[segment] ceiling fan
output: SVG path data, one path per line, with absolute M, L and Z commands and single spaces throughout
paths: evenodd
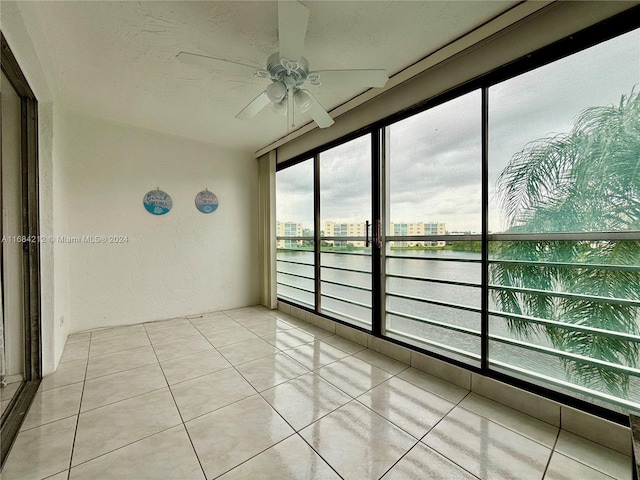
M 319 87 L 323 82 L 330 83 L 337 82 L 355 84 L 361 87 L 383 87 L 389 79 L 386 71 L 381 69 L 331 70 L 311 71 L 307 59 L 302 55 L 309 17 L 309 9 L 295 0 L 279 0 L 278 5 L 278 23 L 279 51 L 269 56 L 266 63 L 266 69 L 258 69 L 253 66 L 221 58 L 185 52 L 181 52 L 176 56 L 182 63 L 200 66 L 224 72 L 239 74 L 253 74 L 258 77 L 272 80 L 266 89 L 237 114 L 236 118 L 243 120 L 251 119 L 271 102 L 275 111 L 288 117 L 288 126 L 294 127 L 294 105 L 302 112 L 308 112 L 319 127 L 324 128 L 331 126 L 335 122 L 313 95 L 305 88 L 305 84 Z

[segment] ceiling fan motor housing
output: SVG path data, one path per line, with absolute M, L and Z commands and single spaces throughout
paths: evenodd
M 282 82 L 286 84 L 295 82 L 293 86 L 298 87 L 305 83 L 307 80 L 309 72 L 309 64 L 305 57 L 300 57 L 300 61 L 292 61 L 285 58 L 281 58 L 279 52 L 278 52 L 271 55 L 267 61 L 267 70 L 269 73 L 272 80 Z M 290 81 L 285 81 L 286 78 Z

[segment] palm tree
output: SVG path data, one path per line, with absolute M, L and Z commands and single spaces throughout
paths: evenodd
M 634 90 L 628 95 L 623 95 L 619 105 L 588 108 L 580 114 L 570 132 L 534 141 L 514 156 L 498 178 L 497 188 L 503 211 L 510 225 L 508 233 L 589 232 L 640 231 L 640 97 Z M 492 285 L 508 287 L 492 289 L 492 298 L 499 311 L 625 334 L 640 335 L 640 309 L 637 304 L 612 301 L 608 298 L 640 301 L 640 268 L 628 268 L 640 265 L 640 232 L 635 240 L 581 241 L 530 241 L 496 242 L 491 249 L 492 258 L 554 263 L 550 265 L 491 263 L 490 275 Z M 541 334 L 556 349 L 616 364 L 637 367 L 640 362 L 640 343 L 593 330 L 576 330 L 524 321 L 517 318 L 507 319 L 508 328 L 516 335 L 526 339 Z M 629 393 L 629 374 L 583 361 L 564 359 L 563 363 L 569 380 L 584 386 L 626 398 Z M 540 290 L 578 294 L 568 297 L 536 292 Z M 568 263 L 584 265 L 579 267 L 561 265 Z M 610 265 L 626 266 L 620 270 Z

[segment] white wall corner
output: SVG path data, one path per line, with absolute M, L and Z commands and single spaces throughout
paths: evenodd
M 54 244 L 49 241 L 41 241 L 39 245 L 40 251 L 41 316 L 42 358 L 43 375 L 46 375 L 54 371 L 63 352 L 58 343 L 63 345 L 67 335 L 55 323 L 55 267 Z M 49 239 L 54 235 L 53 160 L 53 136 L 54 126 L 53 103 L 39 102 L 38 106 L 39 192 L 39 234 L 42 239 Z

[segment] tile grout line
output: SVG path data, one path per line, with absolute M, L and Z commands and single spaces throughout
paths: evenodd
M 271 388 L 273 388 L 277 386 L 292 380 L 294 380 L 310 373 L 315 374 L 320 378 L 325 381 L 326 381 L 331 385 L 340 391 L 343 391 L 338 388 L 338 387 L 334 385 L 330 382 L 322 377 L 321 377 L 315 373 L 315 371 L 303 365 L 302 366 L 309 371 L 302 374 L 292 378 L 286 380 L 278 384 L 261 391 L 259 391 L 246 379 L 238 369 L 239 368 L 236 367 L 247 363 L 249 362 L 244 362 L 243 364 L 233 365 L 234 364 L 229 365 L 235 369 L 242 377 L 243 378 L 248 382 L 261 397 L 262 399 L 266 401 L 266 400 L 262 394 L 262 392 L 263 392 Z M 301 430 L 308 427 L 308 425 L 304 427 L 299 430 L 297 430 L 283 418 L 278 411 L 272 406 L 267 402 L 271 407 L 283 420 L 285 422 L 291 427 L 294 432 L 294 434 L 288 436 L 284 439 L 277 442 L 261 452 L 260 452 L 246 460 L 235 466 L 231 469 L 229 470 L 232 470 L 238 466 L 248 461 L 258 455 L 287 439 L 296 434 L 305 441 L 305 442 L 308 446 L 308 443 L 299 433 Z M 395 374 L 373 364 L 365 360 L 358 358 L 360 357 L 355 357 L 355 354 L 360 352 L 356 352 L 352 354 L 343 350 L 347 355 L 347 356 L 343 358 L 347 358 L 350 356 L 352 356 L 373 366 L 375 366 L 386 372 L 391 375 L 388 379 L 386 379 L 382 382 L 381 383 L 371 387 L 371 388 L 359 395 L 359 396 L 363 395 L 392 378 L 396 377 L 401 378 L 397 376 L 403 372 L 407 370 L 411 366 L 407 366 L 399 372 L 395 373 Z M 177 404 L 175 398 L 171 389 L 171 385 L 168 384 L 168 379 L 167 379 L 163 369 L 162 370 L 162 365 L 158 358 L 156 352 L 155 354 L 155 350 L 153 342 L 151 342 L 151 346 L 153 350 L 156 357 L 156 359 L 160 367 L 166 382 L 168 388 L 172 395 L 172 397 L 177 409 Z M 194 450 L 195 455 L 199 462 L 200 462 L 200 460 L 200 456 L 199 458 L 196 452 L 195 454 L 195 448 L 186 428 L 186 423 L 183 417 L 178 408 L 178 412 L 182 421 L 183 428 L 184 428 L 188 435 L 191 442 L 192 447 Z M 286 350 L 283 350 L 274 345 L 277 351 L 275 354 L 283 353 L 288 357 L 286 358 L 290 358 L 297 363 L 299 363 L 298 361 L 288 355 L 286 355 Z M 415 444 L 402 455 L 399 460 L 394 463 L 394 466 L 399 461 L 417 445 L 422 440 L 418 439 Z M 295 347 L 293 347 L 288 348 L 288 351 L 289 350 L 300 347 L 305 345 L 312 344 L 317 340 L 321 340 L 323 339 L 319 339 L 312 335 L 315 338 L 311 341 Z M 344 392 L 351 399 L 348 403 L 354 400 L 358 401 L 359 404 L 364 406 L 368 408 L 367 406 L 363 404 L 355 397 Z M 322 458 L 327 464 L 331 469 L 335 471 L 331 465 L 317 452 L 316 451 L 311 445 L 309 445 L 311 449 Z M 341 405 L 321 417 L 319 418 L 323 418 L 336 410 L 340 408 L 345 405 Z M 380 416 L 394 425 L 396 424 L 392 422 L 384 417 L 378 413 L 370 409 L 373 413 L 375 413 Z M 218 351 L 216 347 L 212 345 L 212 346 L 216 352 L 220 354 L 222 357 L 226 359 L 226 357 Z M 456 404 L 454 403 L 456 402 L 451 402 L 458 406 L 461 401 L 469 395 L 468 391 L 467 394 Z M 86 382 L 86 378 L 88 367 L 88 363 L 87 361 L 87 366 L 85 369 L 85 378 L 84 382 Z M 412 382 L 408 382 L 418 387 L 419 388 L 423 388 L 418 385 L 413 384 Z M 340 360 L 335 360 L 334 362 L 330 362 L 328 365 L 332 363 L 338 362 Z M 157 435 L 155 434 L 160 433 L 162 432 L 158 432 L 151 435 L 149 436 Z M 415 438 L 415 437 L 407 432 L 404 433 L 408 433 L 411 437 Z M 340 348 L 333 345 L 332 346 L 341 350 Z M 443 417 L 443 418 L 451 412 L 451 410 Z M 255 335 L 259 338 L 263 338 L 257 335 Z M 200 353 L 202 352 L 197 352 L 193 355 Z M 233 401 L 230 405 L 234 403 L 238 403 Z M 446 457 L 443 457 L 448 459 L 446 460 L 452 461 Z M 204 336 L 200 331 L 199 333 L 203 336 Z M 211 343 L 207 338 L 206 340 L 210 343 Z M 84 384 L 83 386 L 83 394 L 84 392 Z M 76 425 L 76 433 L 77 431 L 77 423 Z M 399 426 L 396 425 L 399 428 L 404 432 Z M 143 368 L 144 366 L 142 367 L 135 367 L 138 368 Z M 450 402 L 451 401 L 447 399 L 444 400 L 446 400 Z M 314 420 L 318 422 L 319 419 Z M 135 444 L 138 440 L 135 442 L 131 442 Z M 202 469 L 202 464 L 200 463 L 201 467 Z M 70 469 L 69 471 L 69 477 L 70 475 Z M 439 455 L 443 455 L 441 454 L 438 452 Z M 148 335 L 148 330 L 147 332 L 147 337 Z M 385 471 L 385 475 L 388 471 L 388 469 L 386 473 Z M 182 357 L 177 357 L 180 358 L 184 358 Z M 197 327 L 193 326 L 197 329 Z M 176 359 L 172 359 L 170 360 L 174 360 Z M 317 368 L 321 368 L 323 367 L 319 367 Z M 451 409 L 455 408 L 455 406 Z M 209 412 L 207 413 L 211 413 L 213 412 Z M 425 434 L 422 438 L 424 438 Z M 430 448 L 428 445 L 426 446 Z M 122 448 L 124 447 L 120 447 L 118 448 Z M 436 395 L 438 394 L 433 393 Z M 145 330 L 146 332 L 146 327 Z M 309 332 L 304 332 L 307 333 Z M 259 357 L 262 358 L 264 357 Z M 404 380 L 407 381 L 409 380 Z M 242 400 L 237 400 L 240 401 Z M 225 407 L 220 407 L 223 408 Z M 474 413 L 476 412 L 471 412 Z M 174 427 L 169 427 L 172 428 Z M 147 438 L 149 437 L 144 437 Z M 109 453 L 111 452 L 106 452 Z
M 123 350 L 118 350 L 97 355 L 90 355 L 90 351 L 88 357 L 89 359 L 94 358 L 105 357 L 103 356 L 119 353 L 126 351 L 132 350 L 143 347 L 148 346 L 146 345 L 138 345 L 138 346 L 127 348 L 121 349 Z M 115 337 L 110 337 L 113 338 L 117 338 Z
M 295 377 L 268 388 L 262 391 L 258 391 L 242 374 L 241 372 L 237 370 L 236 365 L 232 365 L 236 370 L 256 391 L 261 398 L 293 431 L 294 433 L 259 453 L 247 459 L 226 472 L 222 473 L 227 473 L 242 464 L 254 458 L 258 455 L 287 439 L 295 435 L 296 435 L 303 440 L 340 478 L 343 478 L 327 460 L 309 444 L 299 432 L 310 425 L 345 405 L 342 405 L 332 410 L 314 421 L 310 424 L 305 426 L 298 430 L 272 405 L 265 399 L 262 393 L 265 391 L 301 377 L 310 374 L 317 376 L 328 383 L 339 391 L 345 394 L 351 399 L 348 403 L 354 399 L 353 397 L 321 377 L 312 370 L 301 364 L 285 353 L 285 351 L 278 349 L 280 353 L 285 354 L 286 357 L 292 359 L 305 368 L 307 368 L 308 372 Z M 314 342 L 309 342 L 302 345 L 305 345 Z
M 465 411 L 483 418 L 490 422 L 500 426 L 514 433 L 537 443 L 550 450 L 549 456 L 543 472 L 543 478 L 548 472 L 549 466 L 550 468 L 551 459 L 556 452 L 556 448 L 558 444 L 559 438 L 562 428 L 558 427 L 558 431 L 556 433 L 552 448 L 528 436 L 523 434 L 519 431 L 497 421 L 492 420 L 484 415 L 468 409 L 467 407 L 460 405 L 473 392 L 469 391 L 457 402 L 453 402 L 450 400 L 415 383 L 407 379 L 398 376 L 410 368 L 416 368 L 408 365 L 400 371 L 396 373 L 393 373 L 366 360 L 356 357 L 357 354 L 367 350 L 367 347 L 363 347 L 358 352 L 350 353 L 328 342 L 324 342 L 344 352 L 347 356 L 341 359 L 331 361 L 327 364 L 321 366 L 316 369 L 309 368 L 301 364 L 306 369 L 310 371 L 285 380 L 277 384 L 260 391 L 252 385 L 238 369 L 238 368 L 247 363 L 264 358 L 268 355 L 251 360 L 248 362 L 244 362 L 237 365 L 230 364 L 229 366 L 216 371 L 219 371 L 233 367 L 236 372 L 246 381 L 251 385 L 258 395 L 265 401 L 267 400 L 263 397 L 263 392 L 283 384 L 297 379 L 310 373 L 315 375 L 339 391 L 345 393 L 350 399 L 347 404 L 354 400 L 355 400 L 360 404 L 383 418 L 404 432 L 415 438 L 410 433 L 406 432 L 401 427 L 374 410 L 363 404 L 358 398 L 374 389 L 395 377 L 399 378 L 413 385 L 454 404 L 454 406 L 444 415 L 410 448 L 383 474 L 384 477 L 391 469 L 419 444 L 421 443 L 428 448 L 449 461 L 466 471 L 468 471 L 430 446 L 421 441 L 454 410 L 458 407 Z M 354 357 L 386 372 L 392 376 L 373 386 L 364 392 L 355 397 L 345 392 L 325 378 L 315 373 L 320 369 L 350 357 Z M 252 459 L 264 452 L 296 434 L 305 441 L 306 444 L 321 458 L 327 463 L 331 469 L 335 471 L 332 465 L 329 464 L 300 434 L 301 431 L 316 422 L 339 409 L 344 405 L 339 406 L 335 408 L 321 417 L 320 417 L 310 424 L 297 430 L 288 422 L 282 416 L 269 402 L 265 402 L 283 419 L 283 421 L 293 429 L 294 433 L 277 442 L 264 450 L 238 464 L 229 470 L 230 471 Z M 326 338 L 333 336 L 341 338 L 346 338 L 336 334 L 330 334 L 325 337 L 319 338 L 314 335 L 304 330 L 304 327 L 297 326 L 293 325 L 291 329 L 281 330 L 276 330 L 275 334 L 282 333 L 295 330 L 299 330 L 312 336 L 313 340 L 294 347 L 287 347 L 286 351 L 269 342 L 275 349 L 274 356 L 280 353 L 284 353 L 289 358 L 293 360 L 294 362 L 299 363 L 296 359 L 290 356 L 287 352 L 288 351 L 308 345 L 312 345 L 317 341 L 322 341 Z M 186 423 L 177 405 L 176 399 L 173 395 L 173 392 L 164 371 L 161 363 L 155 350 L 155 346 L 149 336 L 149 332 L 146 328 L 144 323 L 142 324 L 148 340 L 149 340 L 157 362 L 160 367 L 168 387 L 174 401 L 174 403 L 178 411 L 183 426 L 188 436 L 195 454 L 200 464 L 202 471 L 204 472 L 200 458 L 195 450 L 192 440 L 186 427 Z M 84 396 L 87 379 L 89 362 L 90 362 L 92 358 L 99 358 L 106 355 L 114 354 L 135 349 L 141 347 L 133 347 L 115 352 L 111 352 L 91 357 L 91 346 L 94 341 L 103 339 L 93 339 L 93 335 L 89 336 L 89 348 L 87 352 L 86 363 L 84 371 L 84 377 L 80 399 L 80 403 L 79 410 L 81 410 Z M 79 424 L 79 418 L 82 413 L 87 413 L 79 411 L 76 423 L 73 442 L 72 441 L 71 455 L 69 463 L 67 478 L 70 478 L 71 472 L 77 437 Z M 205 337 L 208 343 L 212 345 L 214 351 L 220 355 L 227 361 L 227 359 L 211 342 L 191 321 L 189 318 L 184 317 L 188 321 L 190 325 L 194 327 L 201 336 Z M 256 337 L 261 339 L 265 342 L 264 337 L 272 335 L 271 333 L 261 336 L 252 331 L 243 324 L 238 323 L 234 318 L 224 314 L 226 317 L 235 322 L 241 327 L 252 332 Z M 197 354 L 203 354 L 212 350 L 204 350 L 206 351 L 192 353 L 167 360 L 169 361 L 178 360 L 187 356 L 195 356 Z M 572 457 L 567 457 L 592 469 L 600 472 L 604 474 L 600 469 L 590 466 L 583 462 Z M 112 375 L 139 368 L 143 368 L 151 365 L 145 365 L 138 367 L 129 368 L 123 371 L 105 375 L 96 378 L 101 378 L 108 375 Z M 111 451 L 98 456 L 98 458 L 119 449 L 140 441 L 144 439 L 140 439 Z M 241 399 L 224 406 L 223 408 L 227 406 L 232 405 L 248 398 L 247 396 L 243 399 Z M 76 382 L 72 384 L 63 385 L 55 388 L 60 388 L 76 384 L 81 382 Z M 214 413 L 217 409 L 194 418 L 199 418 L 210 413 Z M 158 432 L 143 438 L 148 438 L 151 436 L 156 435 L 163 432 Z M 256 320 L 256 323 L 249 324 L 259 326 L 259 321 Z M 106 339 L 119 337 L 118 335 L 111 337 L 105 337 Z M 199 378 L 209 374 L 204 374 L 195 378 Z M 210 336 L 217 332 L 215 331 L 209 333 Z M 193 319 L 201 319 L 202 315 L 197 317 Z M 429 376 L 431 375 L 427 372 L 421 372 Z M 74 344 L 81 343 L 80 341 L 71 343 Z M 517 412 L 528 415 L 524 413 L 514 409 Z M 233 345 L 241 342 L 237 342 L 228 345 Z M 372 349 L 370 349 L 372 352 L 379 353 Z M 184 382 L 179 382 L 173 386 L 183 383 Z M 273 315 L 274 320 L 278 318 Z M 183 338 L 189 338 L 187 337 L 181 337 L 179 340 Z M 535 419 L 537 417 L 528 416 Z M 86 461 L 88 462 L 94 460 L 92 459 Z M 171 328 L 171 326 L 167 326 L 166 328 Z M 448 383 L 452 383 L 445 380 L 444 381 Z M 220 475 L 223 475 L 228 472 L 225 472 Z M 55 422 L 62 419 L 54 420 Z M 240 319 L 244 317 L 236 317 Z M 160 327 L 161 331 L 164 327 Z M 144 392 L 148 394 L 152 392 Z M 111 405 L 113 404 L 108 404 L 103 406 Z M 82 464 L 87 463 L 82 461 Z M 89 330 L 90 335 L 92 331 Z M 173 426 L 168 428 L 174 428 Z M 217 331 L 224 330 L 221 329 Z M 511 407 L 505 406 L 507 408 Z M 167 320 L 171 321 L 172 319 Z M 139 396 L 144 394 L 140 394 Z M 166 429 L 162 431 L 168 430 Z
M 336 474 L 339 477 L 344 480 L 344 478 L 334 467 L 329 461 L 322 456 L 320 452 L 319 452 L 298 432 L 296 432 L 297 435 L 318 455 Z
M 126 367 L 122 370 L 114 371 L 115 372 L 101 374 L 95 377 L 87 378 L 86 381 L 90 381 L 98 379 L 102 379 L 108 376 L 131 371 L 140 368 L 148 367 L 155 365 L 152 363 L 148 363 L 142 365 L 131 367 Z M 151 345 L 147 346 L 137 347 L 131 350 L 134 350 L 140 348 L 147 348 L 147 347 L 151 348 Z M 115 352 L 114 354 L 119 354 L 124 352 L 128 352 L 129 350 L 124 350 L 119 352 Z M 90 362 L 92 358 L 100 358 L 98 357 L 90 357 Z M 79 383 L 78 381 L 74 383 Z
M 470 392 L 455 406 L 462 409 L 469 413 L 479 416 L 494 424 L 506 429 L 544 447 L 553 451 L 557 438 L 554 442 L 554 447 L 549 446 L 536 439 L 529 436 L 517 430 L 512 427 L 499 422 L 499 421 L 489 418 L 460 404 L 467 396 L 475 392 Z M 534 420 L 558 429 L 558 436 L 561 429 L 530 415 L 520 412 L 505 405 L 495 402 L 501 406 L 527 416 Z M 480 396 L 483 398 L 493 401 L 487 397 Z
M 91 345 L 93 335 L 94 334 L 90 333 L 89 338 L 89 347 L 87 350 L 87 360 L 84 377 L 82 384 L 82 391 L 80 397 L 80 401 L 78 407 L 78 411 L 73 439 L 71 449 L 67 473 L 67 480 L 70 480 L 76 441 L 77 439 L 79 424 L 81 412 L 82 404 L 86 382 L 90 357 Z
M 170 427 L 164 428 L 164 429 L 136 440 L 130 442 L 116 448 L 100 454 L 94 457 L 81 462 L 73 466 L 73 469 L 91 462 L 95 460 L 108 455 L 147 439 L 160 434 L 177 427 L 181 425 L 177 424 Z
M 581 459 L 576 458 L 567 454 L 562 453 L 556 451 L 556 447 L 559 440 L 560 435 L 563 429 L 559 428 L 557 438 L 553 448 L 551 456 L 555 453 L 561 456 L 574 461 L 592 470 L 596 471 L 601 474 L 612 479 L 619 480 L 624 480 L 616 477 L 612 474 L 605 472 L 601 469 L 593 465 L 587 464 Z M 628 456 L 610 448 L 593 441 L 580 436 L 571 432 L 565 429 L 564 431 L 571 435 L 575 436 L 582 440 L 592 443 L 598 447 L 606 449 L 618 454 L 628 457 Z M 631 463 L 631 473 L 633 473 L 634 466 Z M 631 461 L 631 457 L 629 457 L 630 463 Z
M 265 399 L 262 393 L 265 391 L 301 377 L 309 374 L 318 376 L 322 380 L 327 381 L 327 383 L 346 395 L 351 399 L 346 403 L 349 403 L 355 399 L 350 395 L 337 388 L 337 387 L 321 377 L 319 375 L 315 374 L 313 370 L 309 370 L 309 372 L 286 381 L 257 393 L 281 419 L 292 429 L 294 433 L 281 441 L 283 441 L 296 435 L 316 453 L 342 480 L 343 478 L 327 460 L 311 445 L 307 441 L 300 433 L 300 431 L 332 413 L 343 406 L 344 404 L 339 406 L 316 419 L 308 425 L 298 429 L 291 424 L 279 411 Z M 277 445 L 277 443 L 264 450 L 265 451 Z M 247 459 L 244 463 L 251 459 Z
M 437 422 L 423 435 L 419 442 L 439 455 L 446 459 L 450 462 L 457 466 L 464 471 L 476 478 L 478 477 L 461 465 L 452 459 L 445 455 L 426 443 L 424 440 L 430 432 L 446 418 L 459 404 L 471 392 L 470 392 L 457 403 L 454 403 L 454 406 Z
M 440 420 L 426 431 L 423 435 L 418 438 L 409 432 L 392 420 L 386 417 L 372 408 L 365 404 L 360 401 L 359 398 L 376 388 L 382 385 L 394 377 L 392 377 L 375 386 L 363 393 L 352 399 L 357 402 L 362 406 L 381 417 L 405 433 L 416 439 L 419 443 L 437 424 L 457 406 L 454 402 L 448 402 L 453 404 L 454 406 L 446 412 Z
M 322 380 L 326 382 L 334 388 L 348 397 L 350 400 L 343 404 L 336 407 L 313 421 L 309 424 L 299 429 L 297 429 L 286 420 L 278 410 L 267 401 L 262 394 L 262 392 L 258 392 L 259 394 L 280 417 L 293 429 L 295 433 L 329 466 L 340 478 L 343 478 L 327 460 L 299 433 L 305 429 L 324 418 L 338 410 L 346 405 L 355 401 L 364 407 L 368 409 L 368 407 L 357 400 L 357 398 L 339 388 L 328 380 L 316 373 L 315 371 L 323 367 L 337 362 L 346 358 L 352 357 L 357 358 L 365 363 L 369 363 L 364 360 L 360 359 L 353 354 L 349 354 L 347 351 L 347 356 L 343 358 L 322 366 L 314 370 L 309 369 L 309 372 L 299 376 L 293 378 L 269 388 L 264 390 L 265 391 L 301 377 L 310 374 L 315 375 Z M 371 409 L 370 410 L 374 413 L 379 416 L 384 420 L 388 421 L 392 424 L 411 437 L 415 439 L 415 437 L 402 429 L 394 423 L 384 417 Z M 368 390 L 359 395 L 363 395 L 374 388 L 380 385 L 391 378 L 397 376 L 385 370 L 381 369 L 382 370 L 392 375 L 392 376 L 380 383 L 372 387 Z M 411 449 L 421 441 L 417 438 L 416 442 L 401 458 L 408 453 Z M 305 345 L 316 342 L 309 342 Z M 294 347 L 288 350 L 290 350 L 299 347 Z M 286 353 L 284 350 L 282 353 Z
M 459 407 L 461 402 L 469 395 L 472 393 L 470 390 L 457 402 L 451 402 L 449 399 L 448 401 L 454 405 L 448 412 L 430 428 L 421 438 L 419 442 L 437 454 L 444 458 L 458 467 L 462 470 L 470 475 L 475 478 L 480 478 L 474 474 L 461 465 L 455 461 L 424 442 L 424 440 L 430 432 L 434 430 L 455 408 Z
M 88 368 L 90 359 L 102 356 L 101 355 L 94 357 L 90 357 L 92 337 L 91 335 L 88 342 L 89 343 L 87 351 L 86 361 L 84 374 L 84 378 L 81 382 L 82 382 L 82 390 L 79 405 L 79 409 L 78 416 L 76 422 L 74 434 L 74 438 L 72 443 L 71 452 L 68 469 L 67 478 L 70 478 L 72 465 L 73 461 L 73 456 L 75 448 L 75 444 L 77 437 L 79 422 L 79 418 L 81 413 L 86 413 L 80 411 L 82 407 L 82 402 L 84 394 L 86 384 L 87 380 Z M 154 433 L 143 438 L 119 447 L 113 450 L 104 453 L 86 461 L 79 464 L 80 465 L 91 461 L 97 458 L 101 457 L 118 450 L 121 449 L 145 439 L 163 432 L 167 430 L 176 427 L 170 427 L 159 432 Z M 153 343 L 149 337 L 148 332 L 145 326 L 144 330 L 149 341 L 150 342 L 149 346 L 151 346 L 156 358 L 157 363 L 161 370 L 165 379 L 166 385 L 172 395 L 174 402 L 176 402 L 167 379 L 163 369 L 162 370 L 162 365 L 157 356 Z M 195 447 L 194 447 L 190 437 L 183 418 L 176 404 L 176 407 L 181 419 L 183 427 L 186 432 L 194 449 L 194 453 L 200 464 L 202 469 L 202 464 L 200 463 L 200 459 L 195 451 Z M 139 367 L 130 368 L 124 371 L 130 371 L 139 368 L 143 368 L 152 366 L 154 364 L 150 364 Z M 117 353 L 128 350 L 141 347 L 132 347 L 131 349 L 127 349 L 116 352 L 110 352 L 102 355 L 108 355 L 112 353 Z M 80 382 L 81 381 L 66 385 L 59 386 L 64 387 L 80 383 Z M 122 372 L 114 372 L 113 374 L 123 373 Z M 115 402 L 107 405 L 112 405 L 119 402 Z M 63 472 L 58 472 L 53 474 L 56 475 Z M 108 338 L 115 338 L 116 336 L 112 337 L 105 337 Z M 217 352 L 217 348 L 213 347 L 216 352 Z M 278 348 L 278 353 L 283 353 L 279 350 Z M 99 408 L 106 405 L 101 405 Z M 100 376 L 95 378 L 101 378 Z M 152 391 L 158 391 L 158 389 Z M 144 392 L 147 393 L 152 393 L 150 392 Z M 197 353 L 202 353 L 201 351 Z M 235 366 L 231 365 L 233 366 L 235 370 Z M 139 394 L 135 396 L 140 396 Z M 68 416 L 64 418 L 69 418 Z M 292 430 L 295 432 L 295 429 Z M 147 345 L 141 346 L 143 347 Z M 220 352 L 218 352 L 221 356 Z
M 71 386 L 79 383 L 83 383 L 83 395 L 84 393 L 84 387 L 86 386 L 86 382 L 105 378 L 105 377 L 118 375 L 140 369 L 152 367 L 157 364 L 160 368 L 168 387 L 171 391 L 171 387 L 175 386 L 209 375 L 233 368 L 248 383 L 253 387 L 256 393 L 260 394 L 265 391 L 288 382 L 289 381 L 294 380 L 309 374 L 315 374 L 320 378 L 325 381 L 338 390 L 353 399 L 358 399 L 345 392 L 325 378 L 315 373 L 315 370 L 310 370 L 295 359 L 287 355 L 286 356 L 286 351 L 278 351 L 272 355 L 278 355 L 283 354 L 288 358 L 307 370 L 307 372 L 294 376 L 260 391 L 255 387 L 251 383 L 237 368 L 238 367 L 254 361 L 260 360 L 268 357 L 269 355 L 263 356 L 250 361 L 235 365 L 229 364 L 229 366 L 186 380 L 172 384 L 169 384 L 161 364 L 156 354 L 156 364 L 151 363 L 146 365 L 128 368 L 128 369 L 115 372 L 84 380 L 61 386 L 48 390 L 47 391 L 53 390 L 57 388 L 62 388 Z M 80 413 L 86 413 L 121 402 L 121 401 L 139 397 L 151 393 L 167 388 L 165 386 L 161 387 L 122 399 L 116 400 L 112 402 L 100 405 L 84 411 L 80 410 Z M 41 425 L 37 425 L 26 430 L 25 431 L 71 417 L 72 415 L 69 416 L 52 420 Z M 206 350 L 204 351 L 195 353 L 169 360 L 170 361 L 182 359 L 188 356 L 194 356 L 209 352 L 211 350 Z M 190 421 L 196 418 L 199 418 L 207 414 L 218 410 L 225 407 L 221 407 L 188 420 Z M 359 395 L 363 395 L 372 389 L 375 388 L 388 380 L 387 379 Z M 240 399 L 227 405 L 230 405 L 236 403 L 244 399 Z M 214 348 L 215 352 L 224 357 L 224 356 Z M 332 363 L 318 367 L 320 368 L 329 365 Z M 85 372 L 85 376 L 88 369 L 88 363 Z M 342 359 L 347 358 L 353 355 L 349 355 Z M 92 358 L 97 358 L 95 357 L 90 357 L 89 360 Z M 151 346 L 153 351 L 153 345 L 149 345 Z M 138 348 L 145 348 L 143 347 L 135 347 Z
M 414 449 L 418 445 L 422 442 L 418 439 L 414 445 L 410 448 L 403 454 L 386 470 L 384 472 L 382 475 L 380 475 L 379 479 L 381 479 L 387 474 Z
M 264 449 L 239 463 L 227 470 L 212 478 L 211 480 L 214 480 L 232 471 L 238 467 L 246 463 L 272 448 L 290 438 L 296 435 L 295 430 L 293 433 L 278 441 L 274 444 Z
M 87 413 L 85 412 L 79 412 L 78 416 L 78 420 L 76 423 L 76 432 L 75 432 L 71 458 L 68 473 L 68 480 L 70 479 L 71 469 L 85 464 L 119 450 L 122 449 L 146 439 L 159 434 L 176 427 L 177 425 L 172 426 L 144 437 L 120 446 L 112 450 L 110 450 L 87 460 L 77 464 L 72 467 L 73 450 L 75 449 L 75 443 L 79 421 L 79 417 L 81 413 Z M 146 394 L 155 392 L 162 389 L 157 389 L 152 391 L 130 397 L 123 400 L 127 400 L 131 398 L 135 398 Z M 105 406 L 113 405 L 120 402 L 115 402 L 110 404 L 104 405 Z M 90 410 L 86 412 L 95 410 L 103 406 Z M 84 393 L 84 384 L 83 387 L 83 391 L 82 396 Z M 82 402 L 81 401 L 80 407 L 81 409 Z M 87 363 L 87 370 L 88 368 L 88 361 Z M 86 383 L 86 379 L 85 381 L 82 383 Z
M 194 454 L 197 460 L 204 478 L 206 480 L 207 476 L 200 458 L 196 450 L 195 446 L 187 428 L 182 414 L 176 400 L 161 363 L 158 357 L 153 344 L 149 338 L 150 343 L 155 356 L 161 371 L 166 383 L 167 387 L 175 406 L 177 412 L 181 421 L 182 428 L 183 428 L 186 434 Z M 190 320 L 187 321 L 192 325 L 193 325 Z M 146 326 L 145 329 L 146 332 Z M 148 331 L 147 334 L 148 337 Z
M 546 475 L 550 465 L 552 457 L 554 456 L 556 446 L 558 442 L 560 434 L 561 429 L 559 428 L 553 445 L 551 449 L 549 457 L 547 461 L 543 472 L 542 479 L 544 479 Z

